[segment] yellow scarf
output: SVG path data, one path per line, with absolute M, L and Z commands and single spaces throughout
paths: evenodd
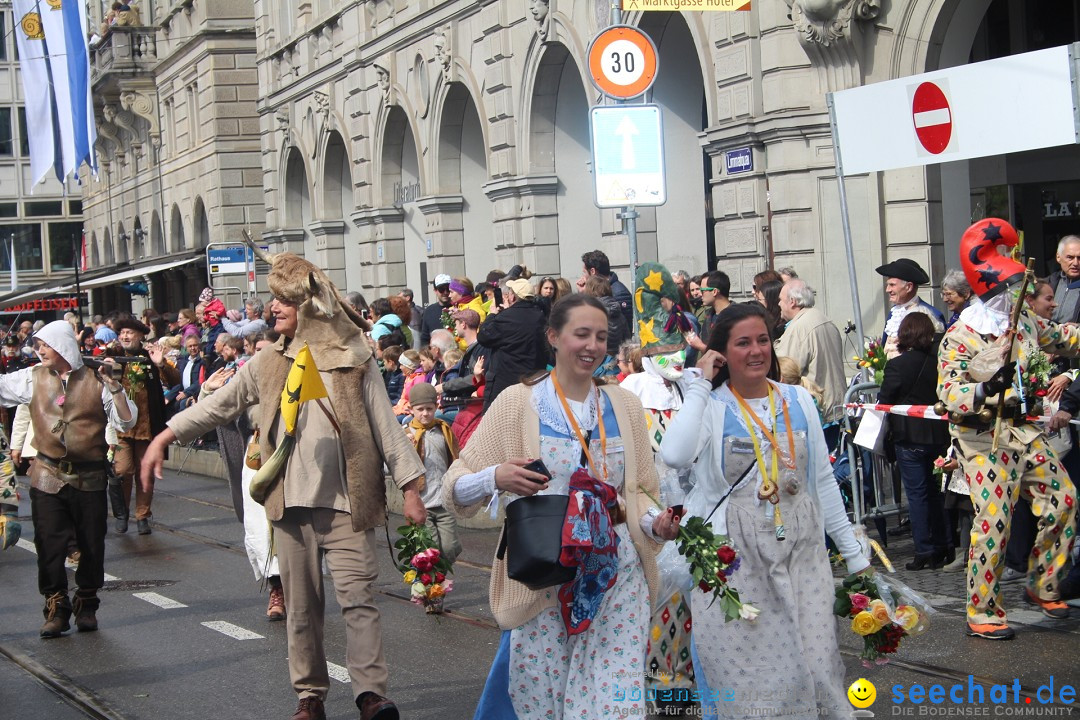
M 422 461 L 425 457 L 424 453 L 423 440 L 424 433 L 433 427 L 439 426 L 445 440 L 450 453 L 450 462 L 456 460 L 459 452 L 457 444 L 450 425 L 443 420 L 435 419 L 433 423 L 426 426 L 414 417 L 409 423 L 409 427 L 413 430 L 414 446 Z

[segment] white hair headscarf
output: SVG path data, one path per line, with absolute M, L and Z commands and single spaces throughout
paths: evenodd
M 83 364 L 78 342 L 71 324 L 63 320 L 57 320 L 47 324 L 34 334 L 34 338 L 46 344 L 64 358 L 70 366 L 72 371 L 79 369 Z

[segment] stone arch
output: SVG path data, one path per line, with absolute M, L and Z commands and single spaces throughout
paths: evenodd
M 148 240 L 146 236 L 139 217 L 135 217 L 131 238 L 131 250 L 130 257 L 133 262 L 147 257 L 146 248 Z
M 298 147 L 292 145 L 286 153 L 284 170 L 282 174 L 284 178 L 284 196 L 282 205 L 284 210 L 284 227 L 292 229 L 301 229 L 305 231 L 305 240 L 307 235 L 307 226 L 311 218 L 309 177 L 308 169 L 301 151 Z
M 440 95 L 437 137 L 438 152 L 435 160 L 436 194 L 454 197 L 455 203 L 447 203 L 440 211 L 440 254 L 448 255 L 459 248 L 463 256 L 466 275 L 473 278 L 482 277 L 491 268 L 492 228 L 494 220 L 492 203 L 482 188 L 490 179 L 489 160 L 483 122 L 473 95 L 464 83 L 450 81 Z M 455 236 L 460 233 L 460 241 Z
M 351 166 L 346 145 L 340 133 L 336 130 L 329 131 L 320 156 L 322 191 L 319 195 L 320 201 L 319 216 L 328 219 L 340 219 L 347 218 L 349 213 L 345 211 L 346 203 L 352 204 Z
M 211 240 L 208 216 L 203 202 L 201 196 L 196 196 L 193 212 L 193 239 L 195 248 L 205 248 Z
M 107 227 L 104 232 L 103 245 L 104 267 L 112 267 L 115 263 L 115 249 L 113 246 L 111 232 Z
M 115 262 L 118 264 L 128 262 L 130 257 L 129 250 L 130 239 L 125 230 L 124 225 L 121 221 L 118 225 L 117 229 L 115 255 Z
M 890 78 L 897 78 L 966 63 L 975 34 L 992 0 L 935 0 L 927 4 L 911 2 L 904 4 L 895 33 L 896 42 L 890 61 Z
M 678 12 L 648 12 L 643 14 L 640 27 L 657 45 L 659 65 L 665 77 L 678 77 L 678 82 L 657 83 L 650 92 L 652 101 L 663 108 L 663 129 L 666 166 L 670 169 L 667 175 L 667 203 L 652 209 L 642 209 L 644 222 L 638 222 L 646 231 L 639 234 L 638 255 L 641 261 L 657 259 L 672 270 L 708 267 L 713 220 L 706 201 L 712 166 L 698 139 L 709 123 L 709 97 L 717 94 L 706 92 L 705 75 L 700 62 L 701 54 L 689 14 Z M 647 213 L 654 213 L 655 223 L 649 223 Z M 647 231 L 650 225 L 656 228 L 654 234 Z
M 96 268 L 100 267 L 100 253 L 98 245 L 98 240 L 96 231 L 91 233 L 90 244 L 89 268 Z
M 381 135 L 378 196 L 382 207 L 392 207 L 399 213 L 394 220 L 385 224 L 383 230 L 383 241 L 376 251 L 376 261 L 386 263 L 404 263 L 404 267 L 386 267 L 385 283 L 393 290 L 403 284 L 415 290 L 424 284 L 421 278 L 425 271 L 428 257 L 427 239 L 424 234 L 424 219 L 418 202 L 424 195 L 423 170 L 421 148 L 411 116 L 402 105 L 394 105 L 386 109 Z
M 589 100 L 581 72 L 569 48 L 559 42 L 548 42 L 535 63 L 535 73 L 526 89 L 528 104 L 522 117 L 528 118 L 525 142 L 526 174 L 556 176 L 555 186 L 560 274 L 569 277 L 579 272 L 582 243 L 590 246 L 585 250 L 598 247 L 602 233 L 601 217 L 594 204 L 591 176 L 586 170 L 591 159 L 591 150 L 588 122 Z M 612 258 L 613 264 L 626 264 L 624 258 Z
M 179 252 L 188 248 L 186 241 L 182 215 L 178 204 L 174 204 L 171 211 L 171 216 L 169 224 L 170 232 L 169 252 Z
M 151 220 L 151 228 L 149 238 L 149 255 L 152 257 L 163 257 L 166 253 L 163 231 L 161 220 L 157 210 L 153 210 Z

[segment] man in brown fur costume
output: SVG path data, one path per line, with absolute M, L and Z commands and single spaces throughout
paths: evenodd
M 388 672 L 383 652 L 378 611 L 371 588 L 377 576 L 374 528 L 383 523 L 386 504 L 383 462 L 404 496 L 406 518 L 420 524 L 427 518 L 420 496 L 425 469 L 393 414 L 378 368 L 362 332 L 367 323 L 340 301 L 337 290 L 322 271 L 304 259 L 286 252 L 266 259 L 273 265 L 267 281 L 274 297 L 271 307 L 280 341 L 255 354 L 221 390 L 174 417 L 150 445 L 144 460 L 144 478 L 160 477 L 164 450 L 172 442 L 186 443 L 218 425 L 235 420 L 246 407 L 259 403 L 262 460 L 265 464 L 284 435 L 280 414 L 280 397 L 293 360 L 305 344 L 309 347 L 329 397 L 301 403 L 296 426 L 296 443 L 280 477 L 270 486 L 263 503 L 273 529 L 288 610 L 287 619 L 289 665 L 292 684 L 301 701 L 292 720 L 323 720 L 329 680 L 323 643 L 324 599 L 320 557 L 324 552 L 347 627 L 347 664 L 353 692 L 362 720 L 398 720 L 398 710 L 386 696 Z

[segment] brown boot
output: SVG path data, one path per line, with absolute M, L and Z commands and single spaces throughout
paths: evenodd
M 300 699 L 298 707 L 291 720 L 326 720 L 326 718 L 323 701 L 316 697 L 305 697 Z
M 43 613 L 45 621 L 40 630 L 40 638 L 53 638 L 60 637 L 62 633 L 71 629 L 69 621 L 72 613 L 72 608 L 66 592 L 58 592 L 47 597 Z
M 283 589 L 280 584 L 276 586 L 271 585 L 268 605 L 266 613 L 268 620 L 272 622 L 284 620 L 286 616 L 286 609 Z
M 98 622 L 96 616 L 96 611 L 100 605 L 100 601 L 95 590 L 80 590 L 76 591 L 73 605 L 77 630 L 81 632 L 92 632 L 98 630 Z

